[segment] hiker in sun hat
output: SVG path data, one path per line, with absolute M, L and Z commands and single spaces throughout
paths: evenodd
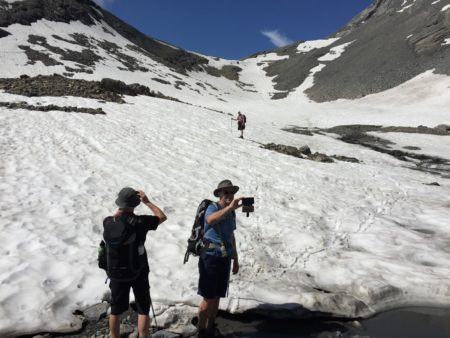
M 114 215 L 106 217 L 103 222 L 104 229 L 103 236 L 106 243 L 114 243 L 111 239 L 115 239 L 115 246 L 108 247 L 107 253 L 116 250 L 116 257 L 108 257 L 108 265 L 107 272 L 110 279 L 111 299 L 111 313 L 109 318 L 110 338 L 120 338 L 120 315 L 128 309 L 130 288 L 133 288 L 138 315 L 138 333 L 140 338 L 149 337 L 150 319 L 149 315 L 151 302 L 149 289 L 150 289 L 148 277 L 149 273 L 149 268 L 146 250 L 144 245 L 148 231 L 157 229 L 167 218 L 161 209 L 151 202 L 144 192 L 126 186 L 119 192 L 115 202 L 118 208 Z M 154 215 L 135 215 L 134 210 L 141 202 L 151 210 Z M 118 240 L 124 238 L 123 247 L 117 244 Z M 119 263 L 118 269 L 114 270 L 114 261 Z M 123 271 L 134 271 L 131 276 Z M 132 249 L 120 250 L 127 245 Z M 132 268 L 127 267 L 132 264 Z
M 205 247 L 199 258 L 199 275 L 198 294 L 204 298 L 199 305 L 198 318 L 198 337 L 213 337 L 215 328 L 215 320 L 218 311 L 220 299 L 227 296 L 228 286 L 231 269 L 234 275 L 239 272 L 239 264 L 234 231 L 236 228 L 236 217 L 235 210 L 241 207 L 241 198 L 235 198 L 234 195 L 240 188 L 232 184 L 231 180 L 222 180 L 212 194 L 219 199 L 216 203 L 211 203 L 206 210 L 204 220 L 204 241 Z

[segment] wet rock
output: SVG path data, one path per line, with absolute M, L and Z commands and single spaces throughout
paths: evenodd
M 424 185 L 435 186 L 439 186 L 441 185 L 437 182 L 430 182 L 432 183 L 427 183 Z

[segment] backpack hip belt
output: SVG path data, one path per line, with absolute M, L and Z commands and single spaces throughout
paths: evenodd
M 219 249 L 221 253 L 221 257 L 228 257 L 229 255 L 227 251 L 227 247 L 225 245 L 221 244 L 217 244 L 208 240 L 204 239 L 204 250 L 207 251 L 217 249 Z

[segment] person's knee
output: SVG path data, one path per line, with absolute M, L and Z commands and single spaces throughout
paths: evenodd
M 220 299 L 218 298 L 203 298 L 202 302 L 200 304 L 200 308 L 203 309 L 207 309 L 214 308 L 218 303 Z
M 136 302 L 137 312 L 139 315 L 148 316 L 150 312 L 150 305 L 151 307 L 150 301 L 144 301 L 146 300 L 142 301 Z

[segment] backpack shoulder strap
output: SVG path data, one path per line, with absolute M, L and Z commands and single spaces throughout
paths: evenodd
M 219 236 L 221 241 L 221 245 L 224 245 L 223 239 L 223 235 L 221 229 L 217 224 L 217 223 L 211 226 L 215 229 Z M 221 209 L 218 203 L 216 202 L 212 202 L 212 204 L 214 204 L 218 209 L 219 210 Z

